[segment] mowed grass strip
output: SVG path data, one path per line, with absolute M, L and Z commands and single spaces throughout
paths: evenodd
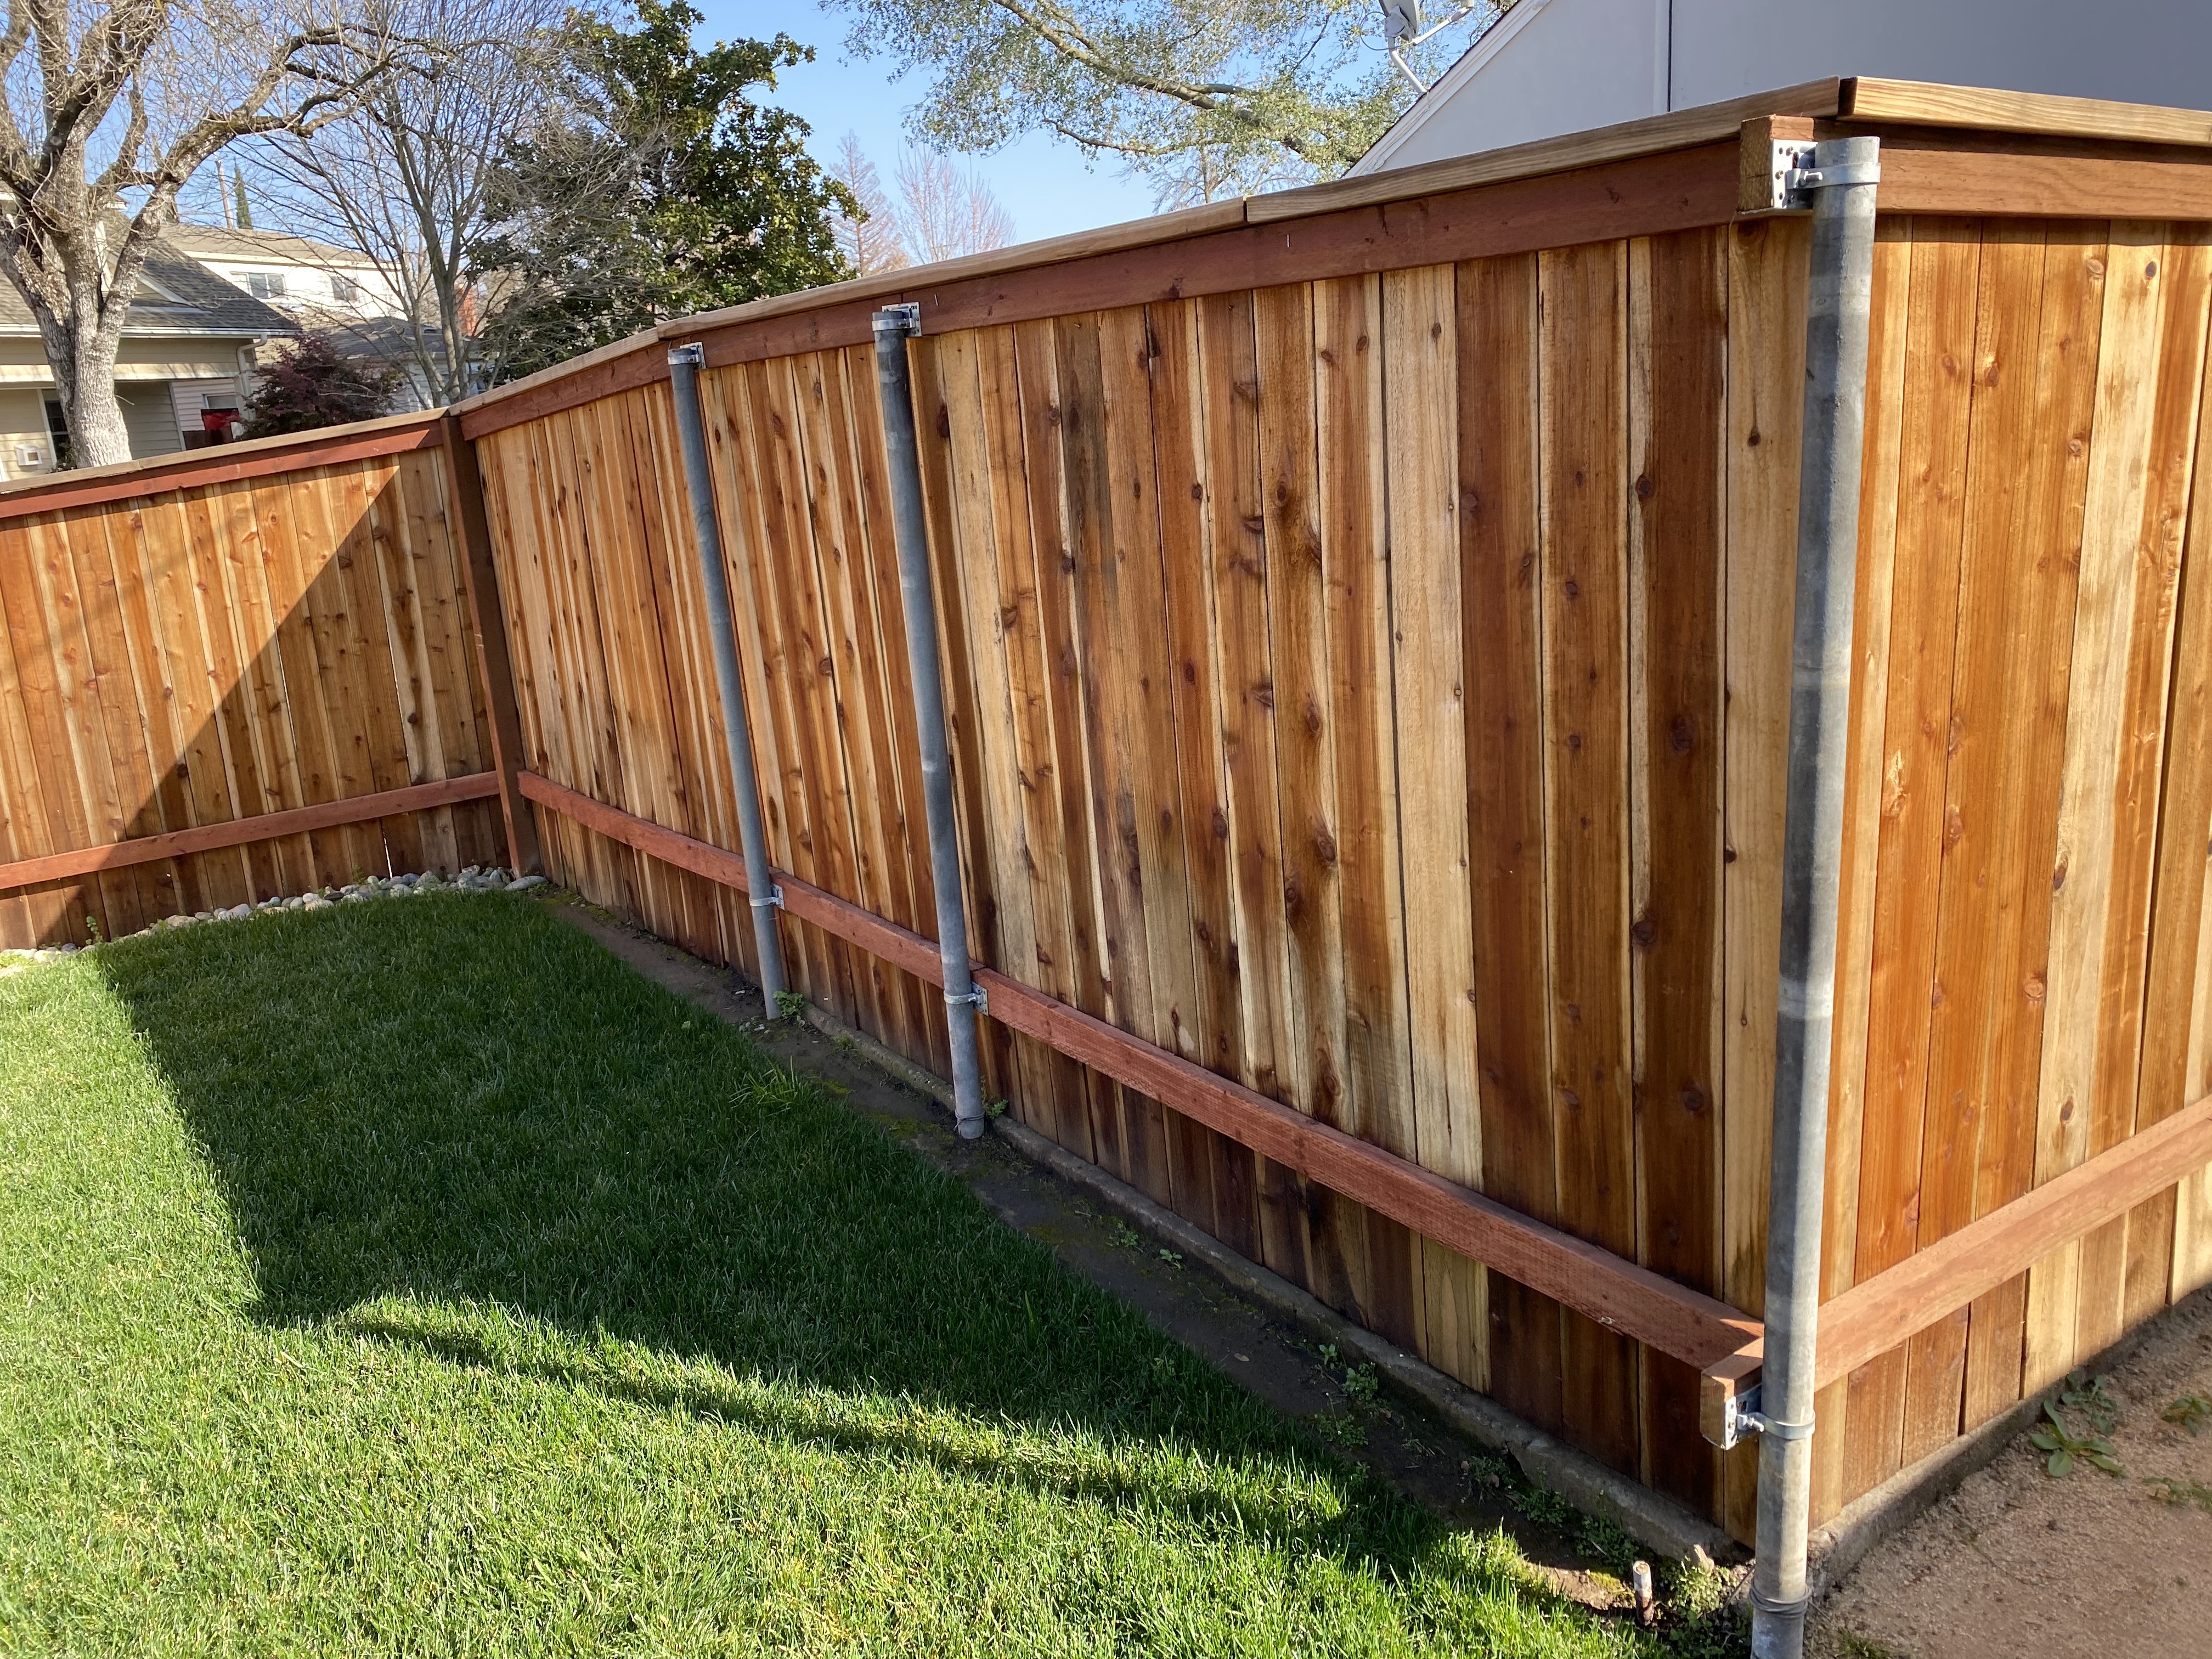
M 1408 1653 L 1585 1655 L 1634 1651 L 1641 1638 L 1548 1598 L 1503 1537 L 1454 1533 L 1352 1468 L 990 1217 L 964 1189 L 530 902 L 450 896 L 276 915 L 124 942 L 0 977 L 0 1644 L 8 1653 Z

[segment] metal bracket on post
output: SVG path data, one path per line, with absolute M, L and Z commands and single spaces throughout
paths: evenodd
M 965 994 L 955 995 L 948 993 L 944 998 L 947 1005 L 965 1005 L 972 1007 L 978 1016 L 988 1015 L 988 1001 L 987 988 L 979 982 L 972 982 L 973 989 Z
M 1786 1423 L 1775 1420 L 1764 1413 L 1764 1386 L 1756 1382 L 1747 1389 L 1730 1395 L 1723 1404 L 1722 1433 L 1717 1443 L 1722 1449 L 1729 1449 L 1755 1433 L 1784 1441 L 1808 1439 L 1814 1432 L 1813 1422 Z
M 1851 185 L 1877 184 L 1881 176 L 1878 159 L 1861 165 L 1816 166 L 1815 145 L 1796 140 L 1771 140 L 1769 144 L 1769 210 L 1776 211 L 1811 210 L 1817 191 Z
M 702 344 L 690 343 L 672 348 L 667 355 L 685 482 L 692 517 L 726 734 L 766 1018 L 775 1019 L 787 984 L 775 913 L 783 903 L 769 859 L 743 686 L 737 655 L 728 587 L 697 385 L 705 358 Z
M 924 806 L 936 911 L 957 1129 L 963 1139 L 978 1139 L 988 1126 L 982 1097 L 976 1016 L 985 1009 L 985 996 L 972 978 L 925 503 L 922 489 L 908 341 L 921 330 L 920 306 L 906 302 L 881 308 L 872 317 L 881 417 L 917 731 Z

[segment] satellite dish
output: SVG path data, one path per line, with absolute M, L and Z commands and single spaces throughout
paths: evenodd
M 1394 44 L 1418 36 L 1421 31 L 1422 19 L 1420 0 L 1381 0 L 1384 17 L 1386 38 Z

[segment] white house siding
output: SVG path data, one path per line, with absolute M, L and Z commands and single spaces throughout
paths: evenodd
M 52 459 L 43 404 L 43 393 L 36 388 L 0 386 L 0 477 L 13 480 L 52 471 Z M 34 451 L 39 458 L 34 463 L 23 460 L 24 451 Z
M 176 427 L 189 446 L 189 437 L 204 431 L 203 413 L 211 402 L 219 408 L 243 409 L 243 402 L 236 376 L 174 381 L 169 386 Z
M 174 405 L 168 386 L 162 383 L 118 382 L 117 392 L 134 460 L 179 452 L 185 446 L 176 421 Z
M 1559 136 L 1833 76 L 1869 76 L 2198 108 L 2212 104 L 2212 3 L 2198 0 L 1856 0 L 1848 5 L 1802 0 L 1522 0 L 1352 169 L 1364 174 Z

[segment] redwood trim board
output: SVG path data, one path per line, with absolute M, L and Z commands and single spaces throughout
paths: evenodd
M 489 771 L 311 805 L 43 856 L 0 866 L 0 891 L 101 871 L 116 869 L 493 797 L 499 793 L 498 775 Z
M 2081 1238 L 2212 1161 L 2212 1095 L 2147 1128 L 1830 1300 L 1820 1310 L 1818 1380 L 1824 1388 L 2003 1283 L 2070 1242 Z
M 1734 138 L 1403 199 L 1384 200 L 1248 224 L 976 276 L 955 264 L 908 272 L 902 288 L 854 299 L 842 288 L 819 289 L 815 305 L 743 308 L 664 325 L 664 341 L 699 340 L 711 368 L 866 343 L 874 310 L 896 300 L 920 304 L 924 331 L 931 335 L 1141 304 L 1179 300 L 1725 223 L 1737 213 L 1741 147 Z M 504 397 L 458 405 L 463 433 L 473 439 L 666 376 L 665 352 L 651 341 L 626 341 Z
M 189 452 L 183 455 L 65 473 L 0 489 L 0 520 L 296 471 L 438 447 L 445 441 L 439 410 L 378 422 L 364 422 L 312 434 Z
M 1840 116 L 1853 122 L 1897 122 L 2021 134 L 2212 146 L 2212 112 L 2051 94 L 2032 94 L 1858 76 L 1841 82 Z

